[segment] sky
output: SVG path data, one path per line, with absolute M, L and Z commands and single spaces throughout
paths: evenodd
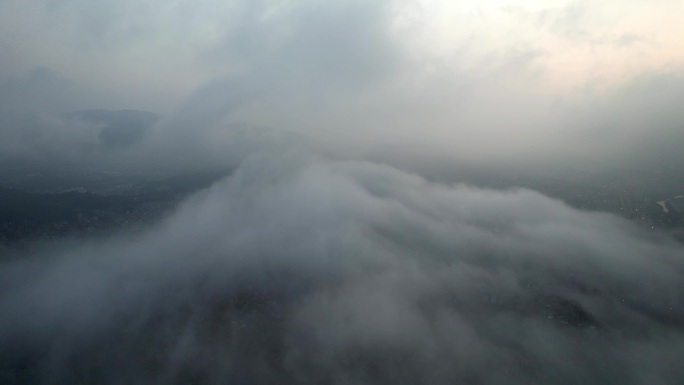
M 257 56 L 276 59 L 288 45 L 305 38 L 306 28 L 318 28 L 325 36 L 319 37 L 321 46 L 354 39 L 377 39 L 375 49 L 396 49 L 402 57 L 382 58 L 394 62 L 415 59 L 412 70 L 433 71 L 445 66 L 452 71 L 489 70 L 511 61 L 524 68 L 507 68 L 513 72 L 509 86 L 532 92 L 566 95 L 587 87 L 601 90 L 618 85 L 641 73 L 654 71 L 671 72 L 681 71 L 684 54 L 684 39 L 678 31 L 684 6 L 680 1 L 518 1 L 453 2 L 449 1 L 384 1 L 369 5 L 356 1 L 337 3 L 310 1 L 201 1 L 197 3 L 149 1 L 18 1 L 4 0 L 2 4 L 2 77 L 21 76 L 29 69 L 46 66 L 81 86 L 111 94 L 119 103 L 167 112 L 201 84 L 256 64 Z M 316 25 L 316 18 L 335 17 L 342 25 Z M 296 25 L 309 13 L 311 26 Z M 324 60 L 324 52 L 312 60 Z M 247 37 L 246 30 L 259 32 Z M 255 46 L 245 47 L 249 38 Z M 364 61 L 381 58 L 365 57 Z
M 345 143 L 345 151 L 375 152 L 384 147 L 403 148 L 468 162 L 531 165 L 544 163 L 558 165 L 580 161 L 621 163 L 638 147 L 643 153 L 662 154 L 661 143 L 670 141 L 681 115 L 674 99 L 684 91 L 684 33 L 677 33 L 684 10 L 682 1 L 495 1 L 471 2 L 388 0 L 375 2 L 283 1 L 86 1 L 0 1 L 0 81 L 4 104 L 57 113 L 93 108 L 149 110 L 167 118 L 159 126 L 168 141 L 190 146 L 189 142 L 217 143 L 230 123 L 244 123 L 297 132 L 331 143 Z M 31 83 L 35 94 L 19 95 L 11 89 L 24 88 Z M 69 152 L 59 147 L 52 152 Z

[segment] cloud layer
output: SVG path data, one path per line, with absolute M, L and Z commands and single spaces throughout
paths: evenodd
M 0 0 L 0 162 L 10 168 L 23 162 L 74 170 L 183 171 L 212 167 L 237 168 L 231 176 L 187 200 L 178 211 L 144 234 L 88 240 L 4 256 L 0 273 L 0 383 L 123 383 L 528 384 L 533 383 L 674 384 L 684 376 L 684 264 L 682 243 L 606 214 L 582 212 L 529 190 L 497 191 L 434 183 L 384 163 L 446 176 L 458 165 L 507 168 L 515 175 L 568 168 L 684 168 L 682 114 L 681 34 L 673 33 L 665 20 L 682 8 L 676 1 L 661 1 L 644 15 L 641 3 L 527 2 L 518 7 L 494 1 L 475 8 L 447 1 L 203 1 L 197 2 Z M 150 110 L 164 114 L 158 121 L 120 141 L 121 132 L 110 132 L 117 145 L 103 146 L 102 127 L 69 113 L 93 108 Z
M 1 279 L 0 354 L 2 383 L 48 382 L 53 383 L 325 383 L 348 384 L 381 383 L 572 383 L 675 384 L 682 375 L 684 312 L 683 245 L 635 227 L 611 215 L 578 211 L 529 190 L 494 191 L 436 184 L 381 164 L 332 161 L 294 152 L 250 157 L 230 178 L 195 196 L 157 228 L 139 237 L 88 243 L 3 263 Z

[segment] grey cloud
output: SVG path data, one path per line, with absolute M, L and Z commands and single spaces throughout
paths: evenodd
M 2 152 L 32 158 L 45 151 L 32 144 L 35 131 L 62 134 L 59 140 L 47 141 L 53 158 L 78 158 L 109 167 L 164 167 L 202 159 L 202 165 L 233 163 L 236 157 L 228 154 L 236 148 L 227 141 L 235 124 L 249 124 L 299 132 L 318 140 L 332 142 L 338 153 L 363 152 L 365 156 L 391 148 L 413 148 L 453 162 L 464 161 L 477 164 L 563 167 L 567 163 L 621 164 L 635 153 L 635 163 L 651 158 L 650 163 L 679 163 L 676 149 L 679 109 L 672 105 L 682 85 L 676 74 L 646 75 L 600 95 L 574 93 L 553 100 L 533 92 L 520 92 L 519 84 L 536 84 L 545 74 L 537 59 L 545 54 L 531 46 L 513 46 L 483 56 L 476 66 L 461 64 L 469 58 L 466 46 L 449 58 L 419 58 L 391 25 L 394 2 L 363 3 L 359 2 L 233 2 L 225 5 L 208 1 L 190 9 L 181 2 L 155 8 L 156 2 L 111 4 L 72 2 L 52 6 L 57 22 L 71 17 L 90 20 L 89 11 L 109 15 L 101 28 L 130 31 L 133 38 L 119 42 L 123 50 L 136 50 L 136 42 L 150 43 L 152 53 L 169 48 L 160 42 L 156 30 L 169 31 L 167 38 L 177 41 L 179 62 L 194 56 L 192 68 L 206 70 L 207 76 L 166 116 L 137 148 L 109 154 L 102 160 L 93 148 L 93 138 L 75 134 L 88 131 L 59 121 L 55 115 L 88 108 L 108 108 L 108 97 L 92 97 L 81 88 L 71 87 L 70 95 L 46 89 L 31 93 L 29 83 L 6 88 L 3 98 L 30 107 L 31 115 L 6 114 L 2 132 L 26 132 L 18 145 Z M 581 21 L 582 3 L 573 3 L 563 11 L 549 10 L 555 19 L 565 11 L 570 28 Z M 87 27 L 76 27 L 87 38 L 119 41 L 119 32 L 89 33 Z M 111 54 L 124 61 L 131 58 L 104 42 L 92 45 L 106 56 Z M 206 34 L 212 39 L 195 39 L 187 34 Z M 46 117 L 40 125 L 33 122 L 34 116 Z M 125 105 L 120 108 L 146 109 L 138 105 Z M 185 30 L 177 29 L 183 20 L 189 23 Z M 141 66 L 158 64 L 141 62 Z
M 621 35 L 615 39 L 613 43 L 617 46 L 623 47 L 644 42 L 646 39 L 642 36 L 631 34 L 623 34 Z
M 278 7 L 259 2 L 248 2 L 241 5 L 244 10 L 234 17 L 235 24 L 228 28 L 221 44 L 205 53 L 205 57 L 238 67 L 237 73 L 210 81 L 198 89 L 180 108 L 179 114 L 183 117 L 198 109 L 200 130 L 204 126 L 217 124 L 242 104 L 249 102 L 263 102 L 275 104 L 281 108 L 292 100 L 304 100 L 313 110 L 322 98 L 331 102 L 347 94 L 357 95 L 390 75 L 401 59 L 399 51 L 390 37 L 383 2 L 369 5 L 358 2 L 333 3 L 307 2 L 282 5 Z
M 580 212 L 539 194 L 526 190 L 494 191 L 435 184 L 387 166 L 365 162 L 336 162 L 294 152 L 251 157 L 229 178 L 194 197 L 157 229 L 133 238 L 91 243 L 4 264 L 1 277 L 0 355 L 5 364 L 0 372 L 5 383 L 28 381 L 120 383 L 233 382 L 266 383 L 532 383 L 676 383 L 682 372 L 683 245 L 606 214 Z
M 235 12 L 231 17 L 220 43 L 199 53 L 203 59 L 236 68 L 229 75 L 217 77 L 198 87 L 159 126 L 161 146 L 200 157 L 219 142 L 225 147 L 234 148 L 232 144 L 220 139 L 231 134 L 230 123 L 275 123 L 275 127 L 302 131 L 302 127 L 292 126 L 291 121 L 282 122 L 283 115 L 302 119 L 337 110 L 339 104 L 363 94 L 392 76 L 402 64 L 402 54 L 390 35 L 386 11 L 387 4 L 380 2 L 370 5 L 359 2 L 332 3 L 310 2 L 278 4 L 255 2 L 238 2 L 233 5 Z

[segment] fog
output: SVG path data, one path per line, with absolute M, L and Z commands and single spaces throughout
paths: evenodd
M 2 360 L 21 378 L 61 383 L 122 383 L 179 382 L 218 383 L 229 381 L 296 383 L 450 383 L 462 381 L 477 383 L 562 383 L 619 381 L 623 383 L 675 383 L 681 374 L 682 349 L 682 246 L 607 214 L 580 212 L 529 190 L 490 191 L 461 186 L 436 185 L 387 166 L 360 162 L 332 162 L 291 153 L 278 155 L 278 165 L 268 155 L 251 158 L 234 175 L 193 198 L 154 231 L 137 237 L 85 245 L 68 251 L 38 255 L 3 266 Z M 22 373 L 21 368 L 41 369 Z
M 662 232 L 604 212 L 583 210 L 525 188 L 488 189 L 465 183 L 456 170 L 497 170 L 510 176 L 620 169 L 650 170 L 683 167 L 684 42 L 674 15 L 683 10 L 680 2 L 525 2 L 488 1 L 479 6 L 441 1 L 158 1 L 0 0 L 0 172 L 20 166 L 50 174 L 53 170 L 190 173 L 215 168 L 230 170 L 228 176 L 189 196 L 150 227 L 0 250 L 0 384 L 101 384 L 195 383 L 468 384 L 679 384 L 684 376 L 684 244 Z

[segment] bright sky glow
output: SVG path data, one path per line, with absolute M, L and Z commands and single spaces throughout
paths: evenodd
M 558 0 L 486 1 L 394 0 L 389 5 L 398 46 L 425 69 L 448 67 L 456 71 L 484 70 L 512 60 L 517 67 L 508 79 L 514 86 L 564 93 L 586 88 L 599 89 L 609 88 L 647 71 L 680 71 L 684 63 L 684 1 L 605 1 L 599 2 Z M 6 0 L 0 3 L 0 78 L 44 65 L 89 86 L 107 90 L 120 98 L 129 97 L 154 100 L 168 108 L 199 84 L 235 70 L 231 60 L 218 60 L 211 55 L 240 24 L 249 7 L 241 3 L 210 0 L 190 3 L 156 1 L 86 2 L 74 0 L 56 3 L 39 0 Z M 264 23 L 302 2 L 274 1 L 257 19 Z

